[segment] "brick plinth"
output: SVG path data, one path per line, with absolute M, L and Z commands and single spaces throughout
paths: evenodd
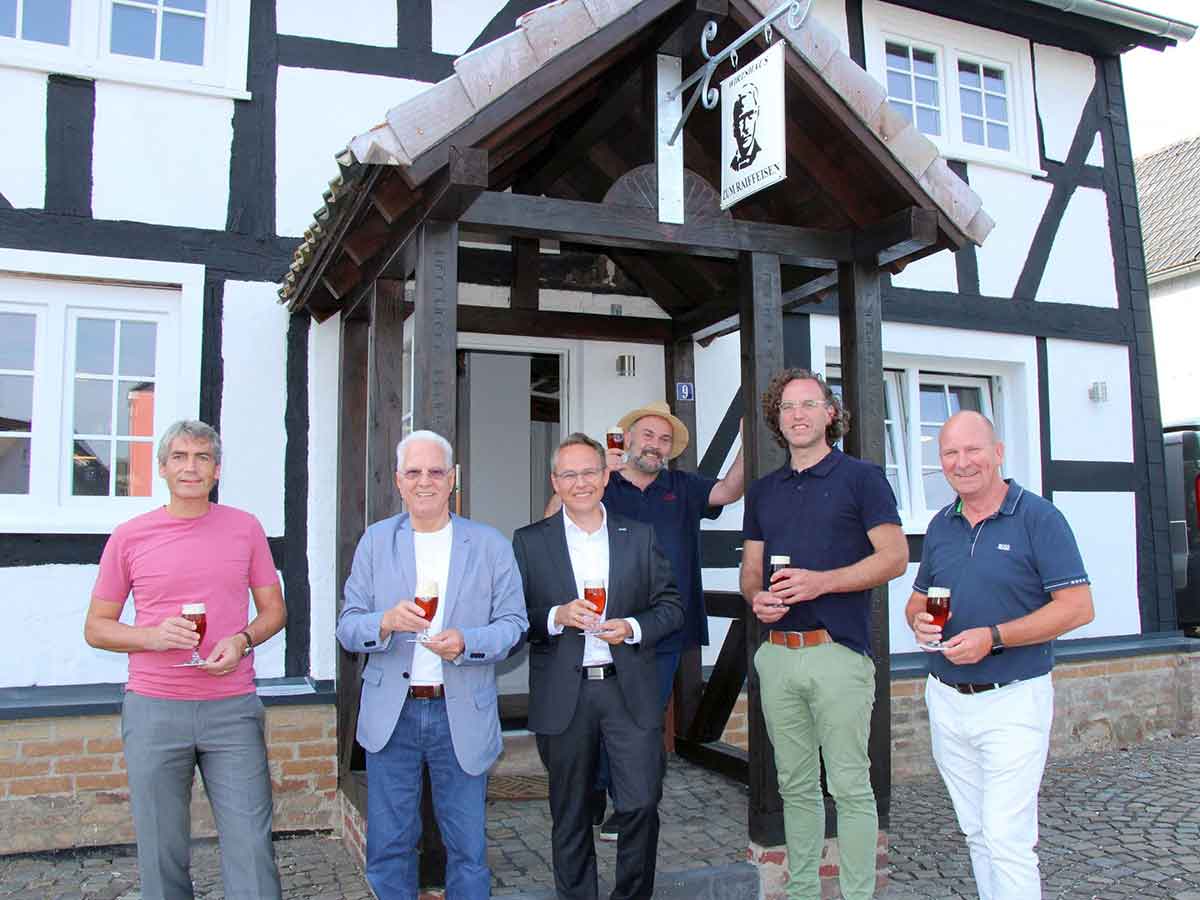
M 748 861 L 755 865 L 759 873 L 761 900 L 786 900 L 788 876 L 786 847 L 779 846 L 769 847 L 751 843 L 747 855 Z M 839 868 L 839 852 L 836 837 L 825 841 L 822 850 L 820 865 L 821 900 L 833 900 L 842 896 L 838 882 Z M 888 832 L 881 831 L 878 838 L 876 862 L 876 892 L 882 892 L 887 885 L 888 867 Z
M 135 840 L 129 803 L 129 793 L 118 715 L 0 721 L 0 850 L 4 854 L 126 843 Z M 336 779 L 336 717 L 332 705 L 273 706 L 267 709 L 268 756 L 274 796 L 274 828 L 278 831 L 327 830 L 339 827 Z M 215 827 L 200 778 L 195 778 L 191 808 L 193 836 L 215 836 Z

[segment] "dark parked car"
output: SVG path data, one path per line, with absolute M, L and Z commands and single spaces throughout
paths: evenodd
M 1193 636 L 1200 637 L 1200 422 L 1188 422 L 1168 426 L 1163 430 L 1168 494 L 1168 508 L 1172 565 L 1180 627 Z

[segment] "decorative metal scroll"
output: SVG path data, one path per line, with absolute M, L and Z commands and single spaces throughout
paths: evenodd
M 759 22 L 744 33 L 728 47 L 714 56 L 709 52 L 708 42 L 716 37 L 718 30 L 718 23 L 711 20 L 706 23 L 701 35 L 701 52 L 708 62 L 666 95 L 671 101 L 693 85 L 697 85 L 686 105 L 680 119 L 667 143 L 673 146 L 698 101 L 702 101 L 705 109 L 712 110 L 719 104 L 719 90 L 710 86 L 710 82 L 719 64 L 729 58 L 735 69 L 738 64 L 737 51 L 762 33 L 769 45 L 772 39 L 772 23 L 787 14 L 789 27 L 794 30 L 799 29 L 810 11 L 813 0 L 785 0 Z

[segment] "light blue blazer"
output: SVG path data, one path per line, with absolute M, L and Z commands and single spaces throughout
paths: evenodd
M 528 626 L 521 579 L 510 543 L 494 528 L 452 515 L 453 531 L 448 582 L 443 592 L 444 628 L 457 627 L 464 635 L 465 651 L 452 663 L 443 662 L 443 675 L 451 737 L 458 762 L 469 775 L 483 774 L 495 761 L 502 749 L 494 667 L 518 645 Z M 341 646 L 350 652 L 367 654 L 356 735 L 359 743 L 369 752 L 379 752 L 391 737 L 407 696 L 415 644 L 405 640 L 408 635 L 393 633 L 380 640 L 380 622 L 384 612 L 402 600 L 414 598 L 416 574 L 413 531 L 407 513 L 371 524 L 359 541 L 344 591 L 344 602 L 337 621 L 336 635 Z

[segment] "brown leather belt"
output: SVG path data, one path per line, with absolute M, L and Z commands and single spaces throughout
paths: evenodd
M 409 687 L 408 696 L 415 699 L 439 699 L 444 697 L 444 685 L 413 685 Z
M 768 639 L 770 643 L 790 649 L 799 649 L 834 642 L 826 629 L 816 629 L 808 631 L 790 631 L 774 630 L 770 631 Z
M 936 674 L 930 673 L 933 678 L 950 688 L 955 690 L 961 694 L 970 695 L 976 694 L 1004 687 L 1017 682 L 1022 679 L 1000 683 L 955 683 L 947 682 Z

